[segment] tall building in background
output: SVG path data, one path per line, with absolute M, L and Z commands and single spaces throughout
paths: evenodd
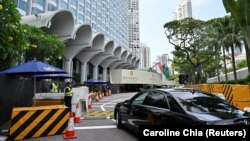
M 191 0 L 182 0 L 180 4 L 177 6 L 173 12 L 173 20 L 181 20 L 188 17 L 192 17 L 192 5 Z
M 140 57 L 139 49 L 140 47 L 140 38 L 139 21 L 139 0 L 129 0 L 129 9 L 128 14 L 129 30 L 129 46 L 132 53 L 139 57 Z
M 149 68 L 151 64 L 150 60 L 151 60 L 150 54 L 151 56 L 150 52 L 150 48 L 145 44 L 140 44 L 140 51 L 139 51 L 141 55 L 140 58 L 140 63 L 139 67 L 142 68 Z
M 90 24 L 92 27 L 94 33 L 103 33 L 108 40 L 113 40 L 116 44 L 126 48 L 130 47 L 129 46 L 129 32 L 128 15 L 127 15 L 130 0 L 15 0 L 18 9 L 22 16 L 31 15 L 48 12 L 49 11 L 54 11 L 60 9 L 67 9 L 71 11 L 75 20 L 75 24 Z M 137 5 L 133 4 L 133 7 L 138 7 Z

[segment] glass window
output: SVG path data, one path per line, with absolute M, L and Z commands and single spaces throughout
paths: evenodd
M 71 0 L 71 4 L 77 6 L 77 1 L 75 0 Z
M 67 9 L 68 7 L 68 3 L 63 0 L 61 0 L 60 7 L 64 9 Z
M 76 9 L 72 8 L 69 10 L 72 12 L 73 16 L 77 17 L 76 16 L 77 12 L 76 13 Z
M 137 104 L 141 105 L 143 102 L 148 93 L 149 92 L 142 92 L 138 93 L 135 97 L 132 98 L 132 104 Z
M 84 22 L 84 15 L 80 14 L 79 15 L 78 20 Z
M 79 0 L 79 2 L 84 4 L 85 2 L 85 0 Z
M 96 22 L 97 20 L 96 21 L 96 16 L 93 16 L 92 14 L 92 21 Z
M 55 11 L 57 9 L 54 5 L 48 4 L 48 11 Z
M 159 92 L 152 91 L 145 99 L 143 103 L 145 105 L 157 107 L 161 108 L 165 108 L 168 109 L 168 104 L 165 98 L 164 94 L 163 94 Z
M 91 15 L 89 11 L 86 11 L 86 16 L 90 18 L 91 16 Z
M 86 4 L 86 7 L 89 9 L 91 9 L 91 5 L 88 1 Z
M 97 10 L 94 8 L 92 8 L 92 12 L 95 14 L 97 14 Z
M 226 113 L 231 112 L 239 110 L 238 109 L 232 105 L 231 105 L 226 101 L 214 95 L 201 92 L 172 92 L 173 95 L 177 100 L 183 108 L 185 110 L 190 112 L 199 113 L 206 113 L 215 112 Z
M 79 11 L 85 13 L 85 11 L 84 6 L 80 5 L 79 6 Z
M 24 0 L 19 0 L 19 4 L 18 2 L 19 6 L 19 8 L 25 11 L 27 10 L 27 2 L 23 1 Z
M 172 96 L 168 96 L 167 98 L 170 106 L 170 110 L 174 112 L 181 113 L 182 111 L 180 107 L 173 97 Z
M 36 3 L 42 5 L 40 6 L 44 6 L 44 0 L 33 0 L 33 3 Z

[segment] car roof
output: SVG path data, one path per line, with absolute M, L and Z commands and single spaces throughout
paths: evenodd
M 160 88 L 158 89 L 152 89 L 154 90 L 158 90 L 168 92 L 189 92 L 200 91 L 192 88 Z

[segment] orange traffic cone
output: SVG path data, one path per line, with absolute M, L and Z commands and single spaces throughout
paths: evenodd
M 64 139 L 70 139 L 77 138 L 76 133 L 74 129 L 74 119 L 72 111 L 70 114 L 70 118 L 68 122 L 68 126 L 66 131 L 64 135 Z
M 75 124 L 76 123 L 80 123 L 81 121 L 80 116 L 81 118 L 81 112 L 80 111 L 79 104 L 77 102 L 76 109 L 76 113 L 74 119 Z
M 88 98 L 88 109 L 92 109 L 92 95 L 89 95 Z

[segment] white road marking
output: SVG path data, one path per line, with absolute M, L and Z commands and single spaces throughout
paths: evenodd
M 113 118 L 112 121 L 116 122 L 115 118 L 114 120 Z
M 99 107 L 103 110 L 101 111 L 106 111 L 104 107 L 105 105 L 110 104 L 117 101 L 121 101 L 123 99 L 117 99 L 119 100 L 114 100 L 107 103 L 105 103 Z
M 110 125 L 112 126 L 93 126 L 79 127 L 75 127 L 75 130 L 80 130 L 93 129 L 107 129 L 118 128 L 114 125 Z

